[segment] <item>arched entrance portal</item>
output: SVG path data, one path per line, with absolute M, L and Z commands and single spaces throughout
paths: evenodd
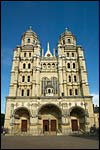
M 56 135 L 57 133 L 57 131 L 61 131 L 61 110 L 58 108 L 59 107 L 53 104 L 47 104 L 43 106 L 42 106 L 39 111 L 38 113 L 39 115 L 39 124 L 40 124 L 39 128 L 42 129 L 44 135 Z
M 15 128 L 15 133 L 19 132 L 17 131 L 24 132 L 28 132 L 29 131 L 30 117 L 29 111 L 25 108 L 17 108 L 19 109 L 15 110 L 14 115 L 15 121 L 15 125 L 14 130 Z
M 79 107 L 73 107 L 70 112 L 71 121 L 71 125 L 72 131 L 78 131 L 79 129 L 84 131 L 85 129 L 85 112 L 83 108 Z

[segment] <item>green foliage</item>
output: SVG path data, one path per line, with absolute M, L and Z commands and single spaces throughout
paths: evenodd
M 5 114 L 1 114 L 1 127 L 5 125 L 4 124 Z

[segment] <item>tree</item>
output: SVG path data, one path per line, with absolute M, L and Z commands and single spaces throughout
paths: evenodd
M 5 114 L 1 114 L 1 127 L 5 125 L 4 124 Z

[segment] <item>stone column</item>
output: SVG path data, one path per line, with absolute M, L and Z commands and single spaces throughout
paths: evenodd
M 37 108 L 38 110 L 37 106 L 39 105 L 35 104 L 32 104 L 31 109 L 31 115 L 30 128 L 30 134 L 34 135 L 38 135 L 38 119 Z
M 63 90 L 63 81 L 62 68 L 62 60 L 61 56 L 58 56 L 58 75 L 59 79 L 58 77 L 59 81 L 59 96 L 62 96 Z
M 83 53 L 83 49 L 80 45 L 78 46 L 77 46 L 78 60 L 79 67 L 80 73 L 80 77 L 82 88 L 81 87 L 81 92 L 82 96 L 89 96 L 89 87 L 87 77 L 87 72 L 85 64 L 85 61 Z
M 89 115 L 87 110 L 85 110 L 85 131 L 88 132 L 89 130 L 89 126 L 88 128 L 89 122 Z
M 33 59 L 33 71 L 32 84 L 32 96 L 35 96 L 36 92 L 36 65 L 35 67 L 36 63 L 36 56 L 34 56 Z
M 36 70 L 36 96 L 40 96 L 40 57 L 38 55 L 37 57 Z
M 69 113 L 68 108 L 67 110 L 67 106 L 66 102 L 65 104 L 62 104 L 62 107 L 63 111 L 62 109 L 62 134 L 64 135 L 68 135 L 70 133 L 70 129 L 69 124 L 70 126 L 69 119 L 69 115 L 70 117 Z M 63 106 L 66 107 L 66 108 L 65 108 L 63 109 L 63 107 Z
M 64 92 L 64 96 L 67 96 L 67 84 L 66 80 L 67 82 L 66 77 L 66 65 L 64 57 L 63 59 L 63 64 L 64 62 L 63 69 L 63 82 Z
M 14 113 L 14 104 L 11 104 L 11 108 L 10 119 L 10 124 L 11 128 L 9 132 L 11 132 L 9 134 L 13 135 L 14 133 L 14 126 L 15 120 L 14 116 L 15 118 Z

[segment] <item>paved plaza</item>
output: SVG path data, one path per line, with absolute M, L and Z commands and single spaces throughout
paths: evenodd
M 90 136 L 92 137 L 88 136 L 81 136 L 83 135 L 79 136 L 75 135 L 67 136 L 3 136 L 2 134 L 1 139 L 1 149 L 99 149 L 99 139 L 96 135 L 96 137 Z

